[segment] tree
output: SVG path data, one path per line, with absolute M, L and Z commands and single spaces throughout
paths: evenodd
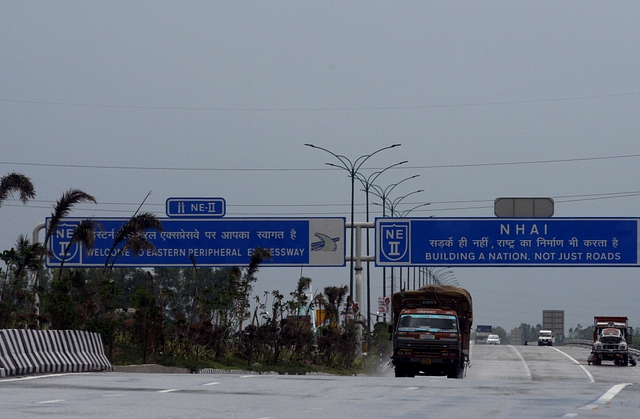
M 75 228 L 69 243 L 66 246 L 60 263 L 59 280 L 61 275 L 65 260 L 72 245 L 77 244 L 83 247 L 87 251 L 93 247 L 95 243 L 95 229 L 100 226 L 100 224 L 88 219 L 80 222 Z
M 37 271 L 41 263 L 41 255 L 45 253 L 43 246 L 37 243 L 31 244 L 25 236 L 19 236 L 15 248 L 3 251 L 0 258 L 6 265 L 5 271 L 0 279 L 1 284 L 0 293 L 0 328 L 12 328 L 35 327 L 39 321 L 37 315 L 33 312 L 35 282 L 31 285 L 29 278 L 29 271 Z
M 145 213 L 136 214 L 121 226 L 116 235 L 112 246 L 105 261 L 104 270 L 112 269 L 118 257 L 126 251 L 130 249 L 135 257 L 141 250 L 155 250 L 154 245 L 147 238 L 145 234 L 147 230 L 154 230 L 163 231 L 162 225 L 158 218 L 153 214 L 145 212 Z M 114 255 L 112 259 L 111 255 Z
M 502 342 L 506 342 L 507 340 L 507 332 L 501 327 L 497 326 L 493 328 L 492 332 L 500 337 L 500 339 Z
M 34 187 L 30 179 L 24 175 L 14 172 L 12 172 L 0 178 L 0 206 L 8 197 L 14 193 L 19 193 L 19 198 L 24 205 L 29 199 L 33 199 L 36 196 Z
M 61 220 L 68 215 L 74 206 L 83 202 L 90 202 L 97 203 L 96 199 L 92 196 L 78 189 L 72 188 L 63 194 L 63 196 L 58 200 L 54 206 L 54 210 L 51 215 L 45 234 L 44 245 L 46 247 L 50 239 L 58 228 Z

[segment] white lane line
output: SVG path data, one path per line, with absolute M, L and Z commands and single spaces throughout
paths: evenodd
M 522 362 L 523 363 L 526 374 L 527 377 L 529 381 L 532 381 L 532 376 L 529 368 L 525 360 L 521 354 L 513 345 L 509 345 L 509 346 L 518 356 Z
M 583 366 L 585 365 L 581 365 L 580 362 L 575 359 L 566 353 L 555 347 L 551 347 L 553 349 L 564 355 L 574 362 L 575 363 L 580 366 L 580 367 L 587 376 L 592 384 L 595 382 L 594 378 L 590 372 Z
M 420 388 L 418 387 L 407 387 L 406 390 L 417 390 Z
M 178 389 L 168 389 L 164 390 L 158 391 L 158 393 L 165 393 L 176 392 L 180 390 Z
M 70 375 L 85 375 L 89 373 L 58 373 L 56 374 L 52 374 L 33 376 L 29 376 L 14 378 L 6 378 L 0 379 L 0 383 L 7 382 L 17 381 L 30 380 L 47 378 L 54 377 L 58 377 Z
M 594 402 L 581 407 L 578 409 L 587 410 L 593 410 L 597 409 L 602 405 L 609 403 L 617 394 L 627 386 L 633 383 L 622 383 L 615 385 L 606 392 L 598 399 Z
M 36 402 L 36 404 L 43 404 L 56 403 L 63 402 L 66 400 L 62 399 L 58 399 L 56 400 L 49 400 Z
M 200 386 L 210 386 L 220 384 L 220 382 L 211 382 L 203 384 Z

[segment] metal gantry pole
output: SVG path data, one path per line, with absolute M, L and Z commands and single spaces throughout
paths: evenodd
M 373 173 L 366 178 L 360 174 L 357 177 L 363 186 L 366 197 L 366 222 L 370 223 L 369 200 L 369 193 L 371 188 L 376 180 L 381 174 L 390 169 L 407 163 L 409 162 L 405 160 L 389 166 L 379 171 Z M 366 280 L 367 294 L 366 300 L 367 308 L 367 324 L 368 332 L 371 333 L 371 284 L 370 265 L 370 261 L 367 260 L 366 266 L 367 268 L 367 276 Z M 366 249 L 367 255 L 370 255 L 370 232 L 367 228 L 366 243 Z M 383 268 L 383 289 L 384 291 L 384 284 L 385 268 Z M 385 296 L 383 291 L 383 297 Z

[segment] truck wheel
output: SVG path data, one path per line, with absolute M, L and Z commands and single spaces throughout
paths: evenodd
M 398 366 L 396 366 L 395 369 L 395 377 L 406 377 L 407 375 L 406 369 L 402 367 Z
M 452 366 L 447 373 L 447 378 L 458 379 L 460 379 L 464 377 L 464 368 L 461 368 L 457 366 Z
M 626 355 L 623 355 L 622 365 L 624 366 L 628 366 L 629 361 L 628 360 L 628 355 L 624 354 Z

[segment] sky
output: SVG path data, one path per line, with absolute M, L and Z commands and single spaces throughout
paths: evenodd
M 640 205 L 639 167 L 640 99 L 640 3 L 633 1 L 306 1 L 41 1 L 1 0 L 0 5 L 0 176 L 16 171 L 31 178 L 38 196 L 26 205 L 11 197 L 0 206 L 0 249 L 11 248 L 20 234 L 28 235 L 50 214 L 54 203 L 66 191 L 76 187 L 96 197 L 98 203 L 77 205 L 71 215 L 79 217 L 130 217 L 138 208 L 165 217 L 165 200 L 171 197 L 224 197 L 227 217 L 350 217 L 351 184 L 348 172 L 325 165 L 339 162 L 328 153 L 305 146 L 307 142 L 355 160 L 394 143 L 402 145 L 373 155 L 358 171 L 365 176 L 407 159 L 407 163 L 386 171 L 375 180 L 382 189 L 415 175 L 392 190 L 391 199 L 403 198 L 395 209 L 412 217 L 494 217 L 493 202 L 498 197 L 550 197 L 555 201 L 554 217 L 638 217 Z M 452 268 L 457 283 L 471 292 L 474 300 L 474 323 L 497 325 L 508 331 L 523 323 L 542 324 L 542 310 L 565 310 L 565 329 L 592 324 L 593 315 L 626 315 L 633 326 L 640 327 L 637 268 Z M 349 264 L 336 268 L 264 268 L 259 272 L 255 292 L 278 290 L 288 296 L 301 274 L 312 278 L 314 290 L 350 284 Z M 382 268 L 371 266 L 372 301 L 382 294 Z M 355 221 L 365 221 L 365 194 L 358 188 L 355 199 Z M 371 199 L 370 218 L 381 216 L 380 200 Z

